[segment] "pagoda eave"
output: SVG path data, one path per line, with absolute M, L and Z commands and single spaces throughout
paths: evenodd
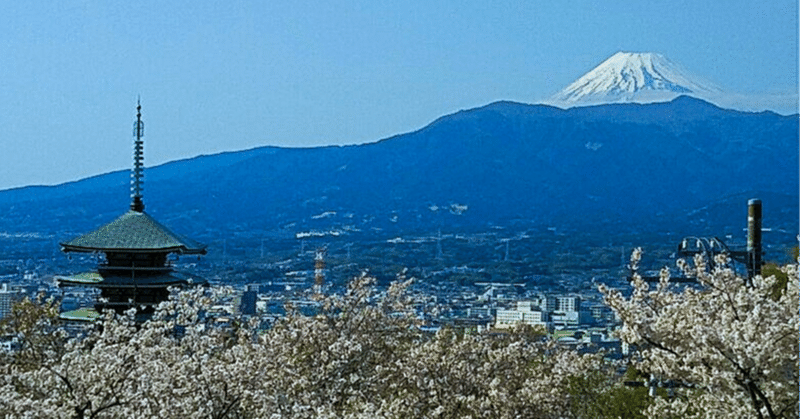
M 74 282 L 66 280 L 58 281 L 63 286 L 82 287 L 90 286 L 94 288 L 101 289 L 105 288 L 112 289 L 162 289 L 173 286 L 176 287 L 182 287 L 187 285 L 200 286 L 205 286 L 207 283 L 188 284 L 184 281 L 169 282 L 154 284 L 139 284 L 129 283 L 123 284 L 119 283 L 107 284 L 101 282 L 89 284 L 84 282 Z
M 156 248 L 142 248 L 138 249 L 124 248 L 104 248 L 86 247 L 71 245 L 64 243 L 59 243 L 61 247 L 61 252 L 95 253 L 97 252 L 110 253 L 116 252 L 150 254 L 155 253 L 175 253 L 185 255 L 203 255 L 207 254 L 206 248 L 193 249 L 182 247 Z
M 87 272 L 73 275 L 58 275 L 54 277 L 60 286 L 65 286 L 103 288 L 113 288 L 142 289 L 146 288 L 161 289 L 173 286 L 183 287 L 186 286 L 204 286 L 208 285 L 208 281 L 201 277 L 194 276 L 190 276 L 177 272 L 161 275 L 134 277 L 115 275 L 102 275 L 96 272 Z

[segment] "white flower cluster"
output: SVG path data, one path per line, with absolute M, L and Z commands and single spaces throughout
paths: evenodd
M 146 323 L 135 323 L 133 310 L 121 315 L 106 313 L 93 330 L 78 338 L 68 338 L 59 326 L 57 306 L 52 302 L 22 302 L 2 325 L 4 334 L 13 333 L 21 343 L 20 351 L 0 359 L 0 416 L 11 418 L 190 418 L 561 418 L 596 417 L 599 410 L 590 405 L 617 393 L 625 397 L 615 400 L 625 405 L 634 391 L 627 392 L 601 355 L 584 355 L 562 349 L 529 328 L 510 333 L 470 335 L 446 328 L 431 336 L 420 331 L 406 291 L 411 281 L 402 277 L 383 292 L 376 291 L 373 278 L 363 275 L 353 280 L 344 295 L 320 297 L 320 312 L 310 317 L 288 307 L 288 315 L 264 331 L 249 323 L 235 322 L 220 326 L 204 313 L 232 291 L 226 288 L 198 289 L 174 293 Z M 701 286 L 675 290 L 666 268 L 654 290 L 636 273 L 630 298 L 601 286 L 607 301 L 624 322 L 620 337 L 641 349 L 637 369 L 679 386 L 674 397 L 658 397 L 640 404 L 650 417 L 797 417 L 798 383 L 798 267 L 787 266 L 788 284 L 776 295 L 777 279 L 759 277 L 748 283 L 718 262 L 714 271 L 706 273 L 704 261 L 697 260 L 691 269 Z M 635 272 L 642 252 L 636 251 L 631 265 Z
M 319 314 L 308 316 L 292 311 L 269 329 L 260 331 L 249 324 L 238 323 L 218 328 L 203 312 L 231 290 L 200 288 L 176 294 L 160 305 L 150 321 L 136 324 L 133 311 L 118 316 L 109 311 L 89 334 L 72 340 L 57 332 L 57 311 L 52 303 L 27 303 L 6 327 L 27 338 L 17 356 L 3 360 L 0 381 L 0 410 L 5 418 L 178 418 L 199 417 L 222 418 L 452 418 L 550 418 L 563 417 L 573 401 L 567 395 L 574 380 L 601 369 L 600 356 L 582 355 L 560 349 L 528 329 L 509 334 L 470 336 L 447 328 L 432 336 L 419 331 L 405 291 L 411 281 L 402 278 L 380 294 L 373 285 L 374 279 L 365 275 L 354 279 L 344 295 L 323 297 Z
M 719 256 L 710 272 L 707 261 L 700 257 L 695 258 L 693 267 L 684 261 L 678 262 L 679 269 L 695 277 L 699 286 L 679 289 L 670 283 L 669 269 L 663 269 L 657 287 L 653 291 L 637 272 L 642 249 L 636 249 L 631 259 L 633 294 L 627 298 L 618 291 L 600 287 L 606 302 L 620 317 L 624 325 L 621 331 L 623 341 L 641 348 L 639 369 L 651 373 L 655 378 L 679 387 L 675 397 L 658 397 L 647 412 L 650 417 L 718 418 L 723 417 L 798 418 L 798 275 L 797 264 L 783 267 L 783 273 L 788 276 L 788 283 L 776 293 L 777 277 L 756 277 L 751 282 L 735 274 L 724 255 Z

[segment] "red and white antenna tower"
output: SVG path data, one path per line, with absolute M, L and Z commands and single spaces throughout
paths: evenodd
M 322 289 L 324 285 L 325 279 L 325 255 L 326 251 L 323 247 L 316 250 L 315 259 L 315 291 L 318 295 L 322 293 Z

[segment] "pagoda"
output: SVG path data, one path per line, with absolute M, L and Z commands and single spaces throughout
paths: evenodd
M 101 298 L 95 306 L 97 312 L 110 307 L 120 312 L 134 306 L 142 313 L 152 312 L 155 305 L 168 298 L 170 287 L 179 287 L 207 285 L 205 280 L 175 271 L 168 258 L 169 254 L 198 255 L 206 253 L 206 246 L 173 232 L 146 213 L 142 197 L 143 173 L 143 143 L 144 125 L 141 119 L 141 105 L 137 102 L 137 117 L 133 127 L 134 140 L 133 167 L 131 174 L 131 205 L 128 211 L 113 221 L 89 233 L 60 244 L 63 252 L 101 253 L 105 255 L 94 272 L 56 276 L 59 287 L 79 286 L 99 289 Z

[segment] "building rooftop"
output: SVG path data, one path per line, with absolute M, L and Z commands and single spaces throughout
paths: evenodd
M 90 322 L 99 319 L 100 315 L 95 309 L 83 307 L 76 310 L 61 313 L 59 317 L 63 320 L 68 320 L 82 322 Z
M 143 289 L 148 288 L 164 288 L 168 286 L 200 286 L 207 285 L 207 281 L 201 277 L 173 271 L 151 275 L 133 277 L 129 274 L 111 275 L 101 275 L 96 272 L 89 272 L 70 275 L 57 275 L 53 277 L 60 285 L 67 286 L 92 286 L 98 288 L 139 288 Z
M 206 254 L 206 246 L 176 234 L 144 212 L 132 210 L 96 230 L 61 244 L 63 252 L 93 252 L 97 251 L 106 252 L 113 252 L 122 251 L 132 253 L 165 253 Z
M 171 272 L 153 275 L 133 277 L 130 275 L 101 275 L 96 272 L 88 272 L 72 275 L 57 275 L 53 278 L 62 286 L 92 286 L 96 288 L 115 288 L 119 289 L 124 288 L 162 288 L 170 286 L 183 286 L 188 285 L 193 286 L 206 285 L 209 283 L 204 278 L 194 275 L 190 275 L 180 272 Z

